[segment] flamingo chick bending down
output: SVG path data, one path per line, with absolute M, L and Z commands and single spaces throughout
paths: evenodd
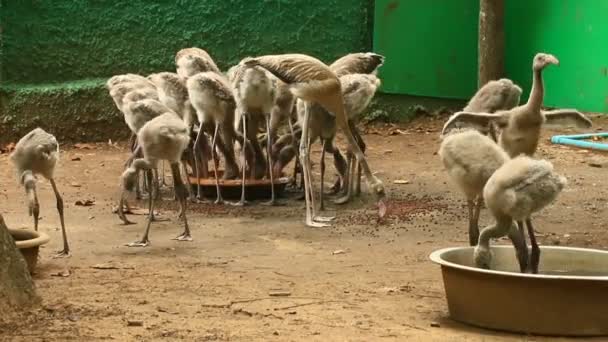
M 135 159 L 132 164 L 122 175 L 122 182 L 124 191 L 132 191 L 134 187 L 138 170 L 150 170 L 156 167 L 159 161 L 166 160 L 170 163 L 175 193 L 180 203 L 180 216 L 184 222 L 184 232 L 174 239 L 182 241 L 192 241 L 186 215 L 187 199 L 188 192 L 181 178 L 179 165 L 182 154 L 189 142 L 189 129 L 179 116 L 165 107 L 165 112 L 146 123 L 138 133 L 138 143 L 142 148 L 144 157 Z M 154 210 L 154 196 L 149 196 L 149 214 L 145 232 L 141 240 L 128 244 L 129 247 L 145 247 L 149 245 L 149 232 L 152 220 L 152 214 Z
M 191 102 L 196 111 L 201 127 L 198 133 L 194 146 L 198 146 L 200 138 L 204 139 L 202 126 L 214 121 L 215 126 L 211 148 L 216 184 L 216 188 L 217 194 L 216 203 L 223 203 L 223 199 L 221 195 L 219 183 L 219 175 L 217 171 L 217 165 L 218 163 L 215 152 L 215 146 L 218 146 L 225 158 L 225 169 L 223 179 L 234 179 L 238 174 L 238 166 L 235 159 L 234 146 L 235 139 L 239 137 L 236 133 L 234 127 L 234 115 L 236 104 L 229 83 L 225 76 L 214 72 L 203 72 L 193 76 L 188 79 L 187 84 L 188 94 Z M 201 190 L 200 183 L 198 183 L 198 187 L 197 191 L 200 197 Z M 196 177 L 198 182 L 200 182 L 200 176 L 197 171 Z M 222 137 L 218 137 L 218 131 L 221 131 Z
M 64 205 L 63 200 L 57 188 L 54 178 L 54 174 L 57 163 L 59 159 L 59 146 L 55 137 L 40 128 L 36 128 L 27 134 L 18 141 L 13 152 L 10 157 L 16 168 L 20 182 L 25 188 L 28 199 L 29 214 L 34 217 L 34 227 L 37 232 L 38 228 L 39 216 L 39 203 L 36 191 L 36 180 L 35 175 L 39 174 L 48 179 L 55 194 L 62 232 L 63 244 L 63 249 L 56 254 L 56 257 L 64 257 L 69 256 L 70 249 L 68 243 L 64 220 Z
M 317 103 L 336 116 L 337 125 L 343 130 L 349 145 L 358 160 L 361 164 L 370 188 L 377 195 L 380 217 L 384 216 L 386 212 L 386 207 L 384 203 L 385 193 L 384 185 L 378 178 L 374 176 L 348 125 L 348 117 L 345 111 L 340 81 L 336 75 L 323 63 L 317 59 L 306 55 L 298 54 L 287 54 L 285 55 L 273 55 L 247 59 L 243 62 L 250 66 L 259 65 L 266 69 L 282 81 L 290 85 L 290 89 L 295 96 L 304 101 Z M 300 156 L 303 166 L 305 185 L 306 213 L 306 225 L 313 227 L 328 226 L 322 222 L 326 218 L 317 218 L 313 219 L 310 205 L 311 181 L 311 167 L 308 152 L 307 139 L 301 139 L 300 146 Z M 308 137 L 308 125 L 310 116 L 307 110 L 302 129 L 302 137 Z
M 487 227 L 481 231 L 478 244 L 474 253 L 474 259 L 476 266 L 489 269 L 491 265 L 491 254 L 488 241 L 492 238 L 498 238 L 510 233 L 514 234 L 517 229 L 513 221 L 521 221 L 525 220 L 532 247 L 528 268 L 533 273 L 538 273 L 538 268 L 540 257 L 540 249 L 537 244 L 530 218 L 531 214 L 541 210 L 555 200 L 567 183 L 565 178 L 554 171 L 552 164 L 545 160 L 536 160 L 523 155 L 508 161 L 490 177 L 484 189 L 483 194 L 486 205 L 496 220 L 496 224 Z M 527 253 L 527 249 L 523 252 L 520 248 L 526 248 L 524 244 L 515 244 L 515 247 L 520 249 L 519 253 Z M 525 239 L 519 230 L 520 238 Z
M 270 125 L 271 112 L 275 106 L 277 91 L 276 79 L 267 71 L 263 68 L 259 66 L 248 66 L 240 62 L 236 67 L 231 69 L 231 79 L 237 107 L 235 122 L 236 127 L 242 126 L 242 132 L 253 147 L 253 165 L 250 165 L 254 178 L 260 178 L 265 173 L 265 168 L 271 182 L 271 200 L 267 203 L 271 205 L 276 204 L 275 200 L 274 179 L 272 168 L 272 158 L 271 153 L 272 141 Z M 264 166 L 263 154 L 259 143 L 257 139 L 257 134 L 260 124 L 265 121 L 266 126 L 267 138 L 267 153 L 268 163 Z M 242 190 L 240 204 L 245 204 L 245 169 L 243 166 Z M 245 160 L 245 147 L 243 146 L 242 150 L 243 156 L 243 160 Z

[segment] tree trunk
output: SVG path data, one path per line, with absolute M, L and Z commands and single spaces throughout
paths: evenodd
M 8 312 L 17 308 L 31 305 L 36 303 L 39 299 L 36 295 L 32 279 L 29 272 L 27 265 L 23 257 L 16 247 L 14 240 L 10 234 L 1 214 L 0 215 L 0 312 Z
M 504 0 L 480 0 L 479 26 L 478 47 L 478 86 L 481 87 L 489 81 L 501 78 L 504 74 Z

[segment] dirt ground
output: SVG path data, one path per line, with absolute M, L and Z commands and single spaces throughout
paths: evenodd
M 560 340 L 487 331 L 456 323 L 449 319 L 439 267 L 429 261 L 428 255 L 438 248 L 467 245 L 466 204 L 454 185 L 450 183 L 435 153 L 439 145 L 438 133 L 443 120 L 424 118 L 397 127 L 369 129 L 366 139 L 371 167 L 386 184 L 390 196 L 389 219 L 379 225 L 372 198 L 364 196 L 345 207 L 330 204 L 328 212 L 338 217 L 331 228 L 313 229 L 303 226 L 304 202 L 291 198 L 281 207 L 252 206 L 241 208 L 192 203 L 188 214 L 195 241 L 182 243 L 171 239 L 183 229 L 176 217 L 175 202 L 165 200 L 160 214 L 170 220 L 153 224 L 149 248 L 130 248 L 123 245 L 142 236 L 145 216 L 130 216 L 138 224 L 125 227 L 111 210 L 118 198 L 121 166 L 127 156 L 127 148 L 98 144 L 89 149 L 64 146 L 57 181 L 66 201 L 66 222 L 73 255 L 66 259 L 51 259 L 52 253 L 61 247 L 59 224 L 50 184 L 40 180 L 41 230 L 50 234 L 51 242 L 42 249 L 35 281 L 44 305 L 24 319 L 0 327 L 0 339 L 14 341 L 92 341 L 103 340 L 130 341 L 174 340 L 203 341 L 536 341 Z M 570 182 L 555 204 L 535 216 L 540 243 L 608 248 L 606 170 L 605 155 L 549 144 L 547 131 L 537 155 L 551 160 Z M 22 189 L 18 187 L 6 153 L 0 156 L 0 201 L 7 224 L 13 227 L 32 226 Z M 94 200 L 93 206 L 75 206 L 77 200 Z M 608 126 L 608 119 L 595 119 L 595 128 Z M 484 210 L 480 225 L 491 222 Z M 316 146 L 312 160 L 318 160 L 319 151 Z M 407 180 L 408 184 L 396 184 L 394 180 Z M 331 166 L 329 183 L 334 176 Z

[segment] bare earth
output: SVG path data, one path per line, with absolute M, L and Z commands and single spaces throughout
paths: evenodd
M 559 340 L 486 331 L 453 322 L 449 319 L 439 267 L 427 259 L 434 249 L 468 244 L 465 201 L 445 174 L 436 153 L 439 144 L 438 133 L 443 120 L 421 119 L 397 128 L 368 129 L 366 139 L 371 166 L 387 186 L 390 198 L 388 220 L 378 224 L 373 199 L 365 195 L 346 207 L 329 204 L 329 213 L 338 215 L 332 228 L 313 229 L 303 226 L 304 202 L 291 198 L 284 207 L 249 206 L 245 208 L 219 207 L 209 204 L 191 204 L 188 213 L 194 236 L 194 242 L 171 241 L 183 229 L 176 217 L 176 203 L 166 199 L 159 210 L 169 221 L 154 223 L 151 234 L 152 245 L 147 248 L 128 248 L 123 245 L 142 236 L 145 215 L 130 215 L 137 225 L 123 226 L 111 210 L 118 198 L 121 166 L 127 156 L 126 149 L 97 143 L 90 149 L 65 147 L 56 179 L 66 201 L 66 221 L 72 249 L 71 259 L 52 259 L 50 255 L 61 247 L 59 224 L 50 184 L 40 180 L 41 230 L 50 234 L 52 241 L 42 249 L 35 281 L 44 306 L 13 326 L 0 326 L 0 339 L 15 341 L 91 341 L 102 340 L 135 341 L 168 340 L 212 341 L 548 341 Z M 550 144 L 546 133 L 537 156 L 549 159 L 570 181 L 557 203 L 535 216 L 541 243 L 608 248 L 606 169 L 589 166 L 589 162 L 605 162 L 604 155 Z M 13 227 L 30 227 L 23 190 L 18 187 L 7 154 L 0 154 L 0 199 L 7 224 Z M 87 207 L 74 205 L 77 200 L 94 200 L 94 205 Z M 595 128 L 608 126 L 607 119 L 595 119 Z M 480 225 L 491 222 L 484 210 Z M 318 161 L 319 151 L 316 145 L 312 160 Z M 394 180 L 408 180 L 409 184 L 395 184 Z M 334 180 L 332 166 L 327 182 Z

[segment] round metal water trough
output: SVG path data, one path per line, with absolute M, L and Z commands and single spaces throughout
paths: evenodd
M 578 248 L 545 246 L 541 247 L 540 274 L 520 274 L 513 247 L 509 246 L 492 246 L 492 270 L 479 269 L 473 266 L 473 247 L 461 247 L 441 249 L 432 253 L 430 259 L 441 266 L 450 317 L 456 321 L 484 328 L 523 333 L 558 336 L 595 336 L 608 335 L 608 251 Z
M 249 179 L 245 178 L 245 196 L 247 200 L 271 199 L 271 183 L 269 179 Z M 241 190 L 242 184 L 240 178 L 227 180 L 221 178 L 224 170 L 217 170 L 220 176 L 219 185 L 222 196 L 227 199 L 239 199 L 241 195 Z M 212 198 L 216 196 L 216 183 L 213 172 L 211 171 L 208 178 L 200 178 L 201 192 L 208 198 Z M 274 179 L 275 191 L 275 195 L 279 197 L 283 194 L 286 186 L 289 182 L 289 178 L 285 177 L 278 177 Z M 190 174 L 188 178 L 193 191 L 196 193 L 197 185 L 197 178 Z
M 23 256 L 28 266 L 30 273 L 33 273 L 37 264 L 39 252 L 39 247 L 49 242 L 50 238 L 47 234 L 29 229 L 12 229 L 8 228 L 9 232 L 15 241 L 16 246 Z

